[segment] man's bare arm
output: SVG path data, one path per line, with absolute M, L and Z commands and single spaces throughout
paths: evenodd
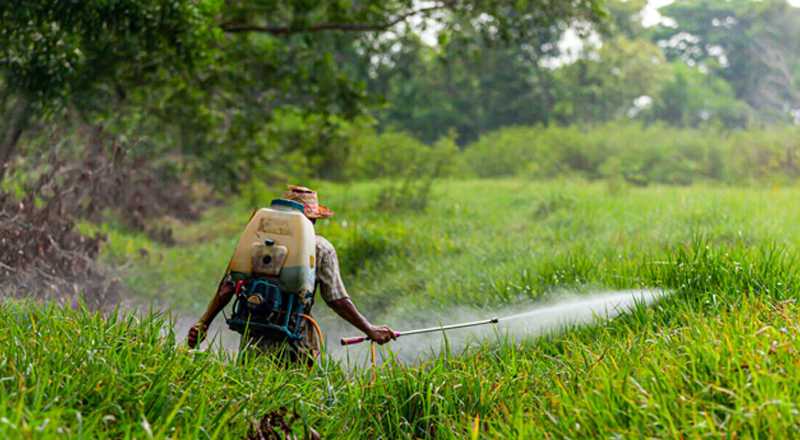
M 223 282 L 217 294 L 212 299 L 206 312 L 197 324 L 190 329 L 187 339 L 188 347 L 195 348 L 199 342 L 202 342 L 205 338 L 208 328 L 211 323 L 230 301 L 234 293 L 234 285 L 230 282 Z
M 388 326 L 374 326 L 362 315 L 358 311 L 355 306 L 349 298 L 343 298 L 327 303 L 327 304 L 335 313 L 364 333 L 371 339 L 381 345 L 391 340 L 396 340 L 395 332 L 391 330 Z

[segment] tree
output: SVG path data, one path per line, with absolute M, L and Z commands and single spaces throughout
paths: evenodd
M 219 3 L 215 1 L 176 0 L 168 2 L 156 0 L 90 0 L 75 2 L 59 2 L 6 0 L 0 8 L 0 74 L 4 80 L 3 105 L 13 100 L 0 146 L 0 178 L 30 117 L 44 114 L 70 104 L 90 103 L 100 87 L 110 88 L 123 97 L 133 88 L 153 80 L 168 81 L 189 71 L 204 61 L 219 31 L 215 28 L 213 18 L 218 13 Z
M 476 139 L 482 133 L 506 125 L 549 123 L 554 103 L 552 71 L 544 66 L 546 59 L 559 56 L 558 41 L 568 27 L 577 23 L 587 26 L 588 20 L 574 20 L 572 16 L 540 14 L 529 14 L 524 26 L 514 27 L 504 38 L 499 31 L 487 31 L 483 28 L 460 27 L 458 31 L 447 28 L 441 31 L 435 44 L 413 31 L 379 39 L 374 62 L 363 69 L 361 78 L 368 84 L 368 92 L 385 97 L 386 104 L 376 114 L 383 127 L 393 126 L 412 133 L 427 142 L 431 142 L 453 129 L 458 133 L 458 142 L 463 145 Z
M 742 128 L 747 126 L 755 117 L 754 111 L 746 102 L 736 99 L 734 90 L 725 80 L 713 74 L 703 73 L 696 67 L 691 67 L 680 61 L 672 62 L 672 78 L 663 82 L 659 94 L 655 96 L 652 108 L 641 113 L 640 117 L 651 122 L 662 120 L 672 125 L 687 127 L 697 127 L 706 121 L 713 120 L 720 121 L 724 126 L 734 128 Z
M 664 49 L 670 59 L 681 59 L 691 65 L 700 65 L 723 78 L 731 85 L 737 98 L 747 102 L 769 120 L 788 121 L 792 112 L 800 108 L 800 88 L 796 80 L 800 75 L 800 9 L 791 6 L 784 0 L 767 0 L 760 2 L 745 0 L 678 0 L 660 11 L 676 21 L 677 27 L 662 26 L 653 37 Z
M 29 2 L 14 0 L 0 8 L 4 32 L 0 38 L 0 73 L 15 101 L 38 116 L 54 114 L 54 108 L 80 114 L 82 121 L 103 121 L 109 126 L 132 120 L 157 130 L 160 140 L 148 146 L 199 157 L 205 173 L 220 181 L 239 182 L 242 175 L 265 172 L 263 164 L 275 161 L 275 140 L 289 142 L 284 147 L 309 157 L 308 164 L 325 164 L 341 121 L 364 116 L 379 99 L 368 91 L 363 72 L 368 69 L 374 56 L 382 54 L 385 40 L 427 27 L 453 39 L 472 40 L 494 45 L 522 42 L 557 20 L 574 20 L 587 23 L 600 22 L 604 13 L 600 0 L 538 2 L 528 1 L 467 0 L 354 2 L 350 0 L 318 2 L 279 0 L 179 0 L 175 1 L 89 0 L 82 2 Z M 296 115 L 319 134 L 310 140 L 274 133 L 275 125 L 269 125 L 276 115 Z M 9 138 L 16 138 L 30 116 L 25 113 Z M 125 111 L 138 117 L 115 117 Z
M 370 91 L 385 96 L 387 104 L 376 114 L 383 127 L 407 130 L 430 144 L 453 128 L 458 134 L 458 142 L 463 145 L 477 139 L 480 134 L 507 125 L 521 125 L 548 121 L 548 105 L 530 61 L 522 56 L 520 46 L 494 47 L 485 43 L 457 40 L 440 47 L 431 47 L 410 36 L 399 48 L 379 64 L 374 79 L 369 82 Z
M 622 35 L 605 42 L 599 50 L 592 52 L 573 63 L 560 68 L 555 72 L 561 92 L 559 102 L 556 111 L 560 120 L 565 123 L 588 123 L 609 121 L 628 114 L 629 110 L 633 109 L 635 99 L 645 96 L 651 99 L 658 94 L 660 85 L 667 77 L 670 67 L 665 61 L 662 51 L 655 45 L 645 40 L 630 40 Z

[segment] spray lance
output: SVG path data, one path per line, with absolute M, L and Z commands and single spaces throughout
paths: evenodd
M 401 332 L 395 332 L 395 337 L 408 336 L 418 334 L 442 331 L 446 330 L 478 326 L 480 325 L 493 324 L 497 323 L 500 320 L 496 317 L 490 319 L 478 321 L 435 327 L 405 331 Z M 340 341 L 343 346 L 351 345 L 363 342 L 371 338 L 366 337 L 352 337 L 348 338 L 342 338 Z
M 623 313 L 625 306 L 632 306 L 641 301 L 647 304 L 651 304 L 661 297 L 671 292 L 657 289 L 646 289 L 644 290 L 625 290 L 606 293 L 598 297 L 592 297 L 578 301 L 573 300 L 554 304 L 550 307 L 540 308 L 509 316 L 478 321 L 394 333 L 397 337 L 402 336 L 476 326 L 526 318 L 540 317 L 547 321 L 548 317 L 552 320 L 554 316 L 560 320 L 568 319 L 572 321 L 587 320 L 595 316 L 594 310 L 601 311 L 606 309 L 606 316 L 613 316 Z M 341 338 L 341 345 L 351 345 L 370 340 L 366 337 Z

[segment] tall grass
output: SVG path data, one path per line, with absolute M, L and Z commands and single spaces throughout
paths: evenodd
M 5 438 L 236 438 L 244 434 L 252 417 L 283 406 L 295 409 L 326 438 L 413 438 L 672 437 L 784 437 L 798 434 L 798 348 L 796 252 L 767 241 L 754 247 L 739 243 L 715 245 L 697 234 L 688 241 L 657 249 L 632 262 L 630 272 L 644 284 L 671 286 L 676 292 L 653 307 L 637 306 L 630 313 L 593 327 L 578 326 L 535 340 L 516 340 L 506 335 L 474 344 L 465 354 L 443 345 L 438 356 L 421 365 L 383 364 L 373 385 L 369 370 L 346 371 L 338 362 L 326 359 L 310 370 L 277 368 L 260 358 L 238 361 L 225 351 L 188 351 L 178 344 L 164 315 L 158 312 L 135 317 L 117 311 L 107 316 L 49 306 L 5 302 L 0 305 L 0 433 Z M 572 274 L 592 279 L 627 273 L 623 262 L 598 266 L 577 265 Z
M 795 207 L 796 188 L 749 189 L 706 186 L 629 188 L 622 193 L 613 193 L 602 183 L 587 184 L 580 181 L 529 182 L 510 180 L 488 182 L 478 181 L 442 181 L 433 188 L 432 201 L 426 213 L 374 211 L 383 184 L 318 185 L 322 201 L 336 211 L 335 218 L 317 223 L 317 231 L 328 238 L 338 250 L 347 288 L 357 304 L 369 305 L 370 318 L 398 326 L 414 319 L 421 307 L 430 314 L 443 314 L 454 306 L 479 308 L 553 299 L 566 290 L 651 287 L 656 280 L 668 287 L 681 287 L 665 278 L 651 276 L 649 271 L 666 270 L 654 252 L 668 252 L 689 242 L 706 243 L 712 251 L 723 245 L 754 248 L 771 242 L 794 254 L 800 235 L 794 226 L 800 219 L 800 209 Z M 140 236 L 105 227 L 112 243 L 105 253 L 106 263 L 127 262 L 120 275 L 128 288 L 144 300 L 152 300 L 200 316 L 252 209 L 243 202 L 212 210 L 201 223 L 180 226 L 174 235 L 181 245 L 167 249 Z M 329 325 L 338 325 L 338 319 L 323 314 L 322 319 Z M 258 199 L 267 201 L 280 192 L 259 194 Z M 139 255 L 142 248 L 149 249 L 146 258 Z
M 423 213 L 384 213 L 371 210 L 383 186 L 379 183 L 318 186 L 323 201 L 338 213 L 317 228 L 338 247 L 350 296 L 371 320 L 400 327 L 432 314 L 446 322 L 458 320 L 454 308 L 492 309 L 555 299 L 566 291 L 652 287 L 667 288 L 673 293 L 650 308 L 640 304 L 628 314 L 590 326 L 575 326 L 535 339 L 515 340 L 509 333 L 473 343 L 465 350 L 444 340 L 422 364 L 393 363 L 391 347 L 379 349 L 379 356 L 391 360 L 379 367 L 375 384 L 365 358 L 353 369 L 326 357 L 311 370 L 275 368 L 260 358 L 242 362 L 226 350 L 186 351 L 167 316 L 159 312 L 134 316 L 117 311 L 105 317 L 78 310 L 11 302 L 0 303 L 0 438 L 240 438 L 253 418 L 286 405 L 327 438 L 419 438 L 734 437 L 796 437 L 800 421 L 797 410 L 800 348 L 797 304 L 799 276 L 796 188 L 748 189 L 706 186 L 630 188 L 619 194 L 603 184 L 568 181 L 532 183 L 521 180 L 443 182 L 434 188 L 432 207 Z M 178 247 L 165 248 L 136 235 L 105 227 L 113 240 L 105 262 L 131 260 L 122 280 L 144 296 L 183 307 L 195 316 L 202 310 L 250 211 L 243 201 L 211 211 L 203 221 L 177 229 Z M 317 306 L 325 333 L 334 333 L 340 322 Z M 139 248 L 148 247 L 150 256 L 140 257 Z

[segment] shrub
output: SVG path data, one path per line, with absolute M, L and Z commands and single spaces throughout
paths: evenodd
M 483 136 L 464 150 L 464 158 L 477 176 L 488 178 L 523 175 L 536 179 L 556 177 L 561 174 L 575 174 L 591 179 L 622 179 L 634 185 L 645 185 L 654 183 L 688 185 L 697 180 L 713 180 L 734 184 L 764 181 L 795 181 L 800 174 L 800 126 L 771 126 L 735 132 L 727 131 L 718 126 L 710 125 L 697 128 L 677 128 L 659 124 L 630 123 L 612 123 L 591 127 L 575 127 L 542 126 L 504 128 Z
M 391 178 L 403 177 L 414 172 L 423 172 L 427 165 L 426 163 L 431 155 L 431 148 L 425 145 L 409 134 L 401 132 L 385 132 L 368 140 L 363 142 L 354 149 L 351 155 L 349 166 L 351 178 L 362 179 Z
M 129 229 L 145 232 L 152 239 L 167 244 L 173 244 L 172 229 L 155 224 L 152 220 L 165 216 L 186 220 L 197 220 L 200 211 L 192 196 L 192 188 L 162 164 L 157 164 L 124 148 L 116 139 L 103 136 L 100 130 L 95 130 L 89 138 L 80 140 L 68 154 L 61 155 L 58 146 L 52 148 L 53 153 L 38 156 L 36 161 L 17 160 L 9 170 L 15 190 L 0 191 L 0 293 L 30 297 L 42 297 L 64 301 L 82 291 L 89 306 L 99 308 L 115 304 L 119 299 L 119 281 L 111 280 L 93 265 L 101 248 L 109 240 L 102 234 L 84 235 L 75 225 L 82 220 L 100 221 L 109 210 L 117 211 L 121 223 Z

